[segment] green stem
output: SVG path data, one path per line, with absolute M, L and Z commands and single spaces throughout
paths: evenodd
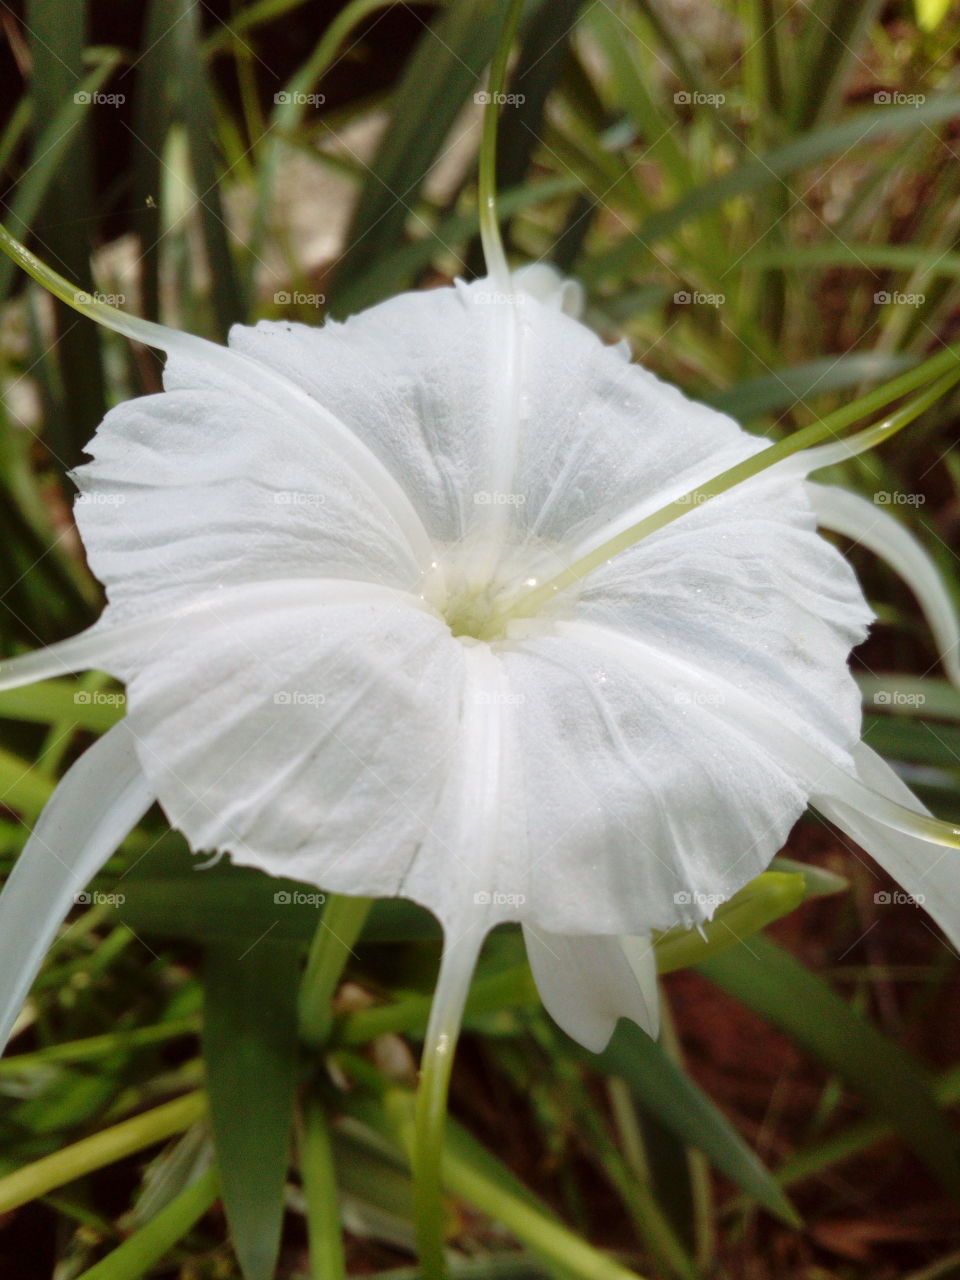
M 305 1194 L 311 1271 L 316 1280 L 346 1280 L 346 1265 L 340 1221 L 338 1185 L 326 1111 L 319 1100 L 311 1096 L 305 1103 L 300 1165 Z
M 442 1152 L 442 1180 L 449 1190 L 506 1227 L 519 1240 L 553 1267 L 580 1280 L 640 1280 L 636 1273 L 629 1271 L 613 1259 L 601 1253 L 535 1205 L 519 1197 L 448 1146 Z M 386 1093 L 385 1104 L 395 1129 L 408 1150 L 414 1149 L 419 1141 L 418 1122 L 415 1118 L 412 1100 L 406 1090 L 394 1089 Z M 421 1269 L 424 1277 L 434 1280 L 421 1257 Z
M 5 1213 L 91 1172 L 129 1156 L 185 1130 L 206 1114 L 207 1096 L 201 1091 L 196 1091 L 113 1126 L 19 1169 L 0 1179 L 0 1214 Z
M 484 112 L 479 156 L 478 185 L 479 221 L 481 241 L 488 274 L 505 289 L 509 288 L 509 270 L 500 233 L 496 202 L 496 153 L 499 110 L 503 95 L 509 57 L 516 35 L 523 7 L 523 0 L 512 0 L 502 28 L 492 62 L 488 81 L 487 100 Z
M 219 1195 L 219 1179 L 216 1168 L 209 1170 L 175 1197 L 142 1228 L 131 1236 L 106 1257 L 79 1276 L 77 1280 L 137 1280 L 164 1257 L 177 1242 L 181 1240 L 209 1209 Z
M 333 1019 L 332 1002 L 354 944 L 361 933 L 372 903 L 372 899 L 331 894 L 327 901 L 311 945 L 299 996 L 299 1019 L 301 1038 L 308 1044 L 322 1047 L 328 1040 Z
M 416 1097 L 413 1154 L 415 1221 L 420 1264 L 425 1280 L 444 1280 L 446 1273 L 444 1250 L 445 1218 L 442 1193 L 441 1165 L 449 1085 L 464 1007 L 484 932 L 481 928 L 472 937 L 446 938 L 422 1054 L 420 1080 Z
M 141 1047 L 188 1035 L 194 1035 L 200 1030 L 200 1017 L 192 1016 L 152 1026 L 117 1031 L 66 1043 L 52 1045 L 43 1049 L 0 1059 L 0 1076 L 15 1075 L 57 1062 L 79 1062 L 121 1051 L 131 1051 Z

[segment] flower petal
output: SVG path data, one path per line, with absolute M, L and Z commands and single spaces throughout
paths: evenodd
M 265 367 L 275 368 L 348 425 L 393 472 L 415 502 L 433 539 L 449 544 L 488 527 L 507 510 L 512 540 L 550 547 L 601 528 L 641 502 L 677 486 L 678 493 L 763 446 L 725 416 L 692 401 L 625 359 L 623 350 L 604 346 L 595 334 L 559 310 L 525 293 L 520 299 L 500 293 L 489 279 L 466 285 L 401 295 L 341 323 L 328 322 L 320 329 L 272 321 L 231 330 L 230 345 Z
M 960 853 L 956 849 L 939 847 L 921 839 L 895 831 L 849 804 L 818 798 L 817 808 L 873 857 L 927 912 L 940 926 L 955 947 L 960 951 Z M 871 791 L 885 795 L 903 806 L 927 811 L 889 765 L 864 743 L 853 749 L 858 776 Z
M 210 618 L 222 624 L 236 625 L 247 620 L 254 612 L 274 609 L 277 604 L 301 608 L 314 608 L 332 600 L 339 603 L 363 601 L 399 605 L 430 612 L 422 597 L 363 582 L 311 577 L 299 579 L 279 579 L 250 583 L 189 595 L 170 608 L 138 614 L 127 621 L 115 622 L 117 610 L 108 610 L 96 624 L 75 636 L 30 653 L 0 661 L 0 691 L 89 669 L 103 670 L 122 678 L 145 665 L 153 650 L 176 638 L 178 624 Z
M 154 795 L 139 766 L 129 725 L 122 720 L 92 747 L 65 774 L 39 818 L 0 896 L 0 1046 L 4 1045 L 59 925 L 73 904 L 75 896 L 100 869 L 153 802 Z
M 542 1000 L 548 1012 L 565 1032 L 590 1051 L 599 1053 L 605 1048 L 621 1016 L 630 1018 L 655 1039 L 658 1032 L 658 1001 L 655 951 L 649 938 L 632 938 L 556 935 L 525 925 L 524 933 L 529 961 Z
M 805 807 L 808 794 L 795 773 L 719 703 L 727 693 L 708 672 L 698 684 L 685 667 L 649 645 L 591 623 L 557 622 L 551 635 L 531 635 L 503 653 L 502 660 L 516 700 L 516 758 L 523 762 L 522 778 L 505 799 L 508 810 L 523 806 L 527 845 L 515 855 L 516 870 L 508 875 L 512 847 L 504 855 L 502 876 L 525 900 L 516 917 L 552 934 L 638 935 L 710 919 L 717 907 L 768 865 Z M 823 750 L 836 749 L 822 737 Z
M 861 544 L 883 559 L 901 576 L 917 597 L 935 639 L 942 664 L 952 682 L 960 687 L 960 627 L 952 601 L 933 560 L 923 545 L 912 532 L 884 509 L 858 495 L 839 488 L 809 483 L 808 488 L 820 524 Z
M 220 385 L 219 370 L 197 363 L 189 368 L 195 385 L 124 403 L 107 414 L 90 447 L 95 459 L 74 473 L 81 490 L 74 510 L 92 569 L 106 587 L 115 622 L 148 609 L 157 612 L 201 591 L 273 578 L 324 576 L 367 580 L 403 588 L 416 588 L 435 557 L 424 535 L 418 548 L 366 482 L 305 420 L 291 421 L 292 409 L 244 387 Z M 174 371 L 186 377 L 178 362 Z
M 859 738 L 862 700 L 846 663 L 849 650 L 862 641 L 872 616 L 852 570 L 839 551 L 817 532 L 815 518 L 804 484 L 798 477 L 759 478 L 696 509 L 593 572 L 573 610 L 575 616 L 628 634 L 691 663 L 779 708 L 796 728 L 817 723 L 827 737 L 845 746 Z
M 274 597 L 270 608 L 251 610 L 243 622 L 214 614 L 185 620 L 152 648 L 148 659 L 120 673 L 127 681 L 128 713 L 141 762 L 171 823 L 184 832 L 195 850 L 226 850 L 239 862 L 340 892 L 373 896 L 402 894 L 408 868 L 428 834 L 449 757 L 458 739 L 465 650 L 438 618 L 399 593 L 332 582 L 313 600 L 296 582 Z M 428 906 L 450 886 L 434 884 Z

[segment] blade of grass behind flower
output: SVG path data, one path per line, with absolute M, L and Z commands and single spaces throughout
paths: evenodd
M 497 190 L 524 189 L 534 151 L 541 139 L 547 100 L 569 55 L 570 39 L 586 0 L 552 0 L 535 10 L 524 30 L 516 64 L 509 80 L 508 91 L 521 97 L 519 102 L 506 108 L 506 121 L 500 132 L 497 155 Z M 467 254 L 469 273 L 478 276 L 483 274 L 484 264 L 479 239 L 474 239 Z
M 139 1280 L 181 1240 L 210 1208 L 217 1198 L 219 1190 L 218 1177 L 215 1170 L 209 1170 L 182 1191 L 150 1220 L 101 1261 L 83 1272 L 76 1280 Z
M 952 1132 L 943 1125 L 929 1072 L 897 1043 L 888 1039 L 840 998 L 829 985 L 768 939 L 756 936 L 748 944 L 712 957 L 698 966 L 700 972 L 785 1032 L 841 1079 L 892 1125 L 949 1192 L 960 1193 L 960 1145 Z
M 858 63 L 862 66 L 866 38 L 883 5 L 883 0 L 819 0 L 815 11 L 805 20 L 800 40 L 794 44 L 797 68 L 789 114 L 796 133 L 806 131 L 819 120 L 834 113 L 849 73 Z
M 932 127 L 960 116 L 960 95 L 936 95 L 917 107 L 880 106 L 861 111 L 839 124 L 807 134 L 742 165 L 688 193 L 673 205 L 654 214 L 629 238 L 583 262 L 578 273 L 587 281 L 624 275 L 649 254 L 649 245 L 672 235 L 688 222 L 738 197 L 755 193 L 789 175 L 829 157 L 868 142 L 875 142 Z
M 770 1173 L 714 1105 L 652 1039 L 632 1023 L 622 1020 L 607 1050 L 598 1056 L 590 1055 L 569 1041 L 569 1051 L 593 1069 L 605 1075 L 624 1079 L 645 1111 L 689 1145 L 703 1152 L 712 1164 L 777 1217 L 793 1225 L 799 1220 Z
M 299 974 L 299 949 L 268 938 L 249 945 L 241 941 L 207 948 L 203 1043 L 212 1126 L 225 1206 L 234 1248 L 245 1280 L 271 1280 L 279 1251 L 284 1205 L 284 1190 L 289 1162 L 297 1068 L 296 994 Z
M 68 146 L 63 149 L 55 180 L 45 190 L 41 219 L 33 228 L 47 257 L 52 257 L 66 274 L 87 289 L 93 290 L 88 245 L 95 232 L 93 193 L 95 180 L 85 113 L 79 117 Z M 47 427 L 60 466 L 71 467 L 80 461 L 83 448 L 107 410 L 99 334 L 87 326 L 79 326 L 62 304 L 55 304 L 58 334 L 58 356 L 64 392 L 56 417 Z M 27 0 L 26 21 L 32 68 L 30 87 L 37 122 L 51 119 L 77 91 L 83 75 L 86 4 L 64 5 L 57 0 Z M 30 161 L 43 155 L 37 145 Z
M 459 0 L 441 13 L 421 39 L 396 92 L 391 122 L 374 158 L 346 237 L 346 249 L 338 264 L 331 291 L 333 314 L 340 318 L 372 302 L 365 278 L 378 261 L 403 243 L 410 207 L 469 94 L 478 88 L 484 68 L 491 57 L 509 0 Z
M 210 278 L 212 312 L 217 334 L 221 339 L 225 338 L 231 324 L 246 320 L 246 309 L 233 259 L 220 190 L 222 166 L 215 141 L 215 117 L 211 87 L 206 66 L 200 55 L 200 7 L 195 0 L 178 0 L 184 18 L 172 27 L 179 73 L 177 114 L 188 136 L 191 164 Z
M 167 131 L 171 121 L 171 91 L 176 73 L 174 41 L 170 33 L 171 21 L 169 0 L 152 0 L 146 14 L 142 44 L 144 51 L 137 65 L 134 83 L 136 94 L 133 108 L 132 203 L 132 222 L 139 243 L 140 297 L 139 314 L 151 321 L 160 320 L 160 310 L 161 164 Z
M 920 359 L 907 355 L 865 352 L 837 357 L 830 356 L 769 374 L 702 397 L 708 404 L 743 421 L 795 407 L 803 408 L 803 401 L 832 392 L 856 388 L 863 384 L 894 376 L 918 364 Z

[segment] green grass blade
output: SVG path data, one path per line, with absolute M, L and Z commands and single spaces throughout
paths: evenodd
M 331 290 L 332 312 L 340 317 L 369 304 L 364 279 L 372 266 L 403 243 L 413 200 L 467 97 L 478 88 L 484 68 L 491 57 L 509 0 L 460 0 L 447 8 L 424 34 L 396 92 L 391 123 L 373 161 L 346 238 L 347 247 L 339 263 Z
M 88 247 L 95 230 L 92 154 L 83 113 L 58 164 L 57 178 L 45 191 L 40 219 L 32 227 L 44 253 L 87 290 L 93 290 Z M 65 470 L 81 461 L 83 448 L 107 410 L 99 335 L 87 326 L 78 326 L 61 304 L 56 304 L 59 367 L 64 391 L 55 420 L 48 425 L 48 437 L 59 466 Z M 84 72 L 83 55 L 86 36 L 86 4 L 61 5 L 55 0 L 27 0 L 26 19 L 32 68 L 31 89 L 37 121 L 49 121 L 76 93 Z M 43 153 L 38 145 L 32 159 L 40 159 Z M 94 110 L 111 109 L 95 105 Z
M 284 1205 L 284 1189 L 289 1161 L 297 1067 L 296 995 L 299 975 L 299 949 L 266 939 L 245 947 L 243 942 L 209 947 L 205 969 L 205 1009 L 203 1043 L 211 1118 L 224 1202 L 233 1244 L 245 1280 L 271 1280 L 279 1251 Z
M 839 124 L 807 134 L 756 159 L 748 161 L 688 193 L 672 206 L 653 215 L 627 240 L 583 262 L 580 273 L 587 281 L 622 275 L 646 259 L 650 252 L 650 245 L 674 234 L 684 225 L 738 197 L 756 193 L 788 176 L 829 157 L 869 142 L 877 142 L 944 123 L 960 115 L 960 95 L 938 95 L 919 106 L 882 106 L 862 111 Z
M 782 1220 L 795 1225 L 798 1218 L 771 1174 L 713 1104 L 653 1040 L 632 1023 L 622 1020 L 612 1041 L 603 1053 L 595 1057 L 577 1048 L 570 1049 L 593 1069 L 625 1080 L 642 1107 L 689 1145 L 701 1151 L 715 1167 Z
M 960 1192 L 960 1149 L 953 1133 L 945 1127 L 933 1092 L 932 1077 L 909 1053 L 880 1033 L 845 1002 L 824 981 L 766 938 L 754 937 L 749 944 L 707 959 L 698 969 L 711 980 L 776 1025 L 844 1081 L 889 1122 L 950 1192 Z
M 173 1248 L 204 1215 L 218 1198 L 219 1184 L 216 1170 L 209 1170 L 181 1192 L 148 1223 L 123 1242 L 120 1246 L 100 1262 L 82 1273 L 77 1280 L 139 1280 Z

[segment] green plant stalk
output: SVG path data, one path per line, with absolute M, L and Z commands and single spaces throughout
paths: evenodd
M 146 1224 L 106 1257 L 80 1275 L 77 1280 L 139 1280 L 177 1244 L 204 1215 L 216 1200 L 219 1193 L 219 1179 L 216 1169 L 210 1169 L 182 1191 Z
M 332 1002 L 353 946 L 360 934 L 372 904 L 372 899 L 339 895 L 330 895 L 310 947 L 306 969 L 301 985 L 299 1003 L 299 1018 L 301 1037 L 308 1044 L 321 1047 L 328 1040 L 333 1021 Z
M 346 1280 L 347 1273 L 340 1221 L 338 1184 L 326 1110 L 317 1098 L 309 1096 L 305 1103 L 301 1147 L 300 1166 L 305 1195 L 311 1272 L 315 1280 Z
M 80 1062 L 118 1052 L 125 1052 L 144 1046 L 183 1036 L 196 1034 L 200 1028 L 200 1017 L 188 1017 L 152 1026 L 112 1032 L 67 1043 L 55 1044 L 43 1049 L 0 1059 L 0 1076 L 15 1075 L 58 1062 Z
M 488 274 L 505 288 L 509 288 L 509 270 L 500 233 L 496 200 L 496 157 L 499 102 L 506 82 L 507 66 L 523 8 L 523 0 L 512 0 L 495 50 L 488 81 L 488 100 L 485 106 L 479 155 L 478 180 L 479 221 L 481 241 Z
M 516 1197 L 469 1161 L 446 1147 L 442 1151 L 441 1168 L 443 1181 L 448 1189 L 508 1228 L 518 1239 L 549 1264 L 580 1280 L 640 1280 L 636 1273 L 629 1271 L 613 1259 L 599 1252 L 537 1207 Z M 405 1148 L 412 1154 L 419 1139 L 414 1100 L 407 1090 L 396 1088 L 387 1090 L 384 1096 L 385 1111 Z
M 19 1169 L 0 1179 L 0 1213 L 6 1213 L 80 1177 L 138 1152 L 188 1128 L 205 1115 L 207 1106 L 206 1094 L 198 1090 L 113 1126 Z
M 787 870 L 772 870 L 757 877 L 720 907 L 713 919 L 704 924 L 702 933 L 699 929 L 667 931 L 654 939 L 658 972 L 664 973 L 690 966 L 732 946 L 790 912 L 812 893 L 836 892 L 845 886 L 839 877 L 818 876 L 817 870 L 794 864 Z M 337 1046 L 360 1046 L 385 1033 L 422 1035 L 430 1012 L 430 996 L 412 995 L 387 1005 L 357 1011 L 344 1017 L 333 1038 Z M 465 1006 L 465 1018 L 539 1003 L 539 996 L 528 965 L 523 963 L 475 981 Z

